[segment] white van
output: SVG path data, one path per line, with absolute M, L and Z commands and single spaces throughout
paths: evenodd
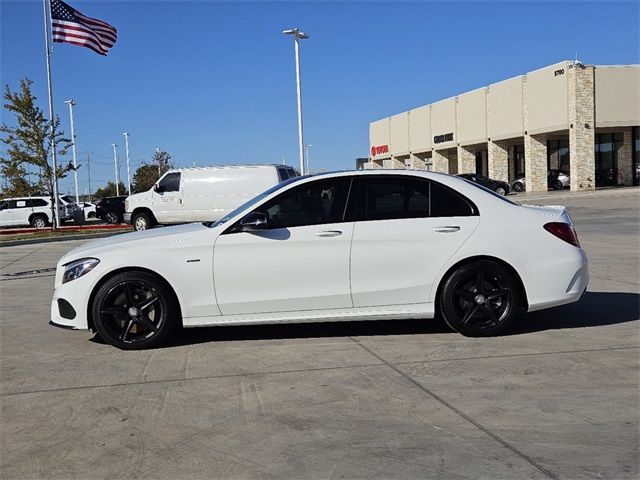
M 149 191 L 131 195 L 126 199 L 124 221 L 133 225 L 135 230 L 145 230 L 159 224 L 173 224 L 202 221 L 215 221 L 253 197 L 274 185 L 299 174 L 291 167 L 284 165 L 231 165 L 227 166 L 201 167 L 172 170 L 165 173 Z

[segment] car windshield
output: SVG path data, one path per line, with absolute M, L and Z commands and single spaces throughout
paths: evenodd
M 518 204 L 508 199 L 504 196 L 499 194 L 488 188 L 487 188 L 480 184 L 471 181 L 466 179 L 467 178 L 462 178 L 463 180 L 473 186 L 482 190 L 503 201 L 513 205 L 518 205 Z
M 307 175 L 291 178 L 273 186 L 244 203 L 226 215 L 215 222 L 203 222 L 203 224 L 212 228 L 223 224 L 243 211 L 250 209 L 250 207 L 258 203 L 265 198 L 280 189 L 286 186 L 299 181 L 304 178 L 308 178 L 310 176 Z

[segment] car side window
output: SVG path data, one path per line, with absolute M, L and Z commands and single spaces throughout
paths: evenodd
M 162 191 L 166 192 L 170 192 L 179 191 L 180 185 L 180 180 L 181 172 L 173 172 L 168 174 L 160 181 L 159 185 L 162 189 Z
M 421 218 L 429 216 L 429 182 L 425 179 L 395 176 L 373 176 L 363 179 L 363 184 L 360 190 L 360 207 L 357 219 L 361 221 L 374 220 L 382 220 L 408 218 Z
M 8 209 L 9 204 L 7 203 L 9 202 L 0 202 L 0 210 L 3 210 Z
M 287 169 L 283 168 L 278 168 L 278 172 L 279 176 L 281 182 L 286 180 L 289 178 L 289 174 Z
M 48 205 L 47 201 L 43 199 L 33 199 L 31 200 L 33 208 L 34 207 L 43 207 Z
M 430 217 L 437 217 L 472 216 L 477 214 L 476 210 L 472 203 L 468 201 L 465 197 L 451 189 L 435 181 L 430 181 Z
M 345 206 L 351 183 L 351 178 L 345 177 L 338 177 L 306 183 L 288 190 L 260 207 L 257 211 L 264 213 L 267 218 L 267 225 L 269 229 L 284 228 L 342 222 L 344 217 Z

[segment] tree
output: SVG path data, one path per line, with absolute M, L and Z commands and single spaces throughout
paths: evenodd
M 97 189 L 95 193 L 95 197 L 99 198 L 110 197 L 116 196 L 116 183 L 109 181 L 105 186 Z M 119 195 L 129 195 L 122 181 L 118 183 L 119 191 Z
M 171 156 L 168 152 L 158 149 L 152 158 L 152 163 L 145 163 L 140 165 L 136 170 L 133 176 L 132 187 L 132 192 L 137 193 L 149 190 L 165 172 L 173 168 L 171 161 Z
M 53 191 L 53 169 L 48 161 L 52 148 L 52 136 L 50 130 L 53 126 L 53 135 L 58 155 L 63 156 L 71 145 L 71 141 L 65 137 L 60 127 L 60 121 L 58 117 L 51 121 L 45 118 L 42 109 L 35 104 L 37 99 L 31 92 L 32 81 L 26 78 L 20 81 L 20 90 L 13 93 L 7 84 L 4 95 L 4 109 L 15 114 L 17 126 L 9 126 L 4 123 L 0 124 L 0 131 L 3 135 L 0 140 L 8 147 L 0 159 L 0 173 L 5 178 L 6 186 L 3 194 L 21 196 L 39 193 L 44 193 L 51 195 Z M 63 166 L 59 165 L 56 172 L 57 178 L 64 178 L 73 168 L 71 162 Z M 35 172 L 37 180 L 33 184 L 25 180 L 29 172 Z
M 157 166 L 149 164 L 141 164 L 136 170 L 133 176 L 132 183 L 132 193 L 138 193 L 148 191 L 155 183 L 159 179 Z

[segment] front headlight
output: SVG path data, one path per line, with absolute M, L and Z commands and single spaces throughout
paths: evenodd
M 101 261 L 95 258 L 83 258 L 69 263 L 64 265 L 65 269 L 63 274 L 62 281 L 63 284 L 78 278 L 88 273 L 96 267 Z

